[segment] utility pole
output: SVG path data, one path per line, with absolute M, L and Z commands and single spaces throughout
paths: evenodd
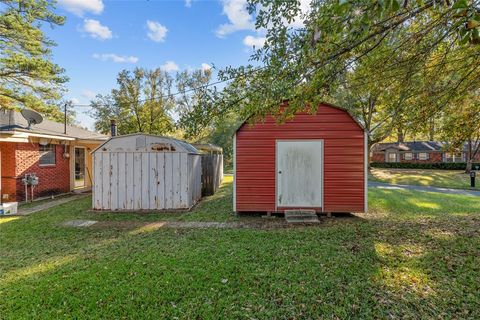
M 67 108 L 68 102 L 65 102 L 64 107 L 64 134 L 67 134 Z

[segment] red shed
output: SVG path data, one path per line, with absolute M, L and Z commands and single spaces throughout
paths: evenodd
M 318 212 L 367 212 L 367 134 L 361 125 L 343 108 L 321 103 L 316 114 L 299 113 L 291 120 L 279 125 L 271 115 L 263 122 L 252 125 L 245 123 L 240 126 L 234 137 L 234 212 L 282 212 L 289 209 L 314 209 Z

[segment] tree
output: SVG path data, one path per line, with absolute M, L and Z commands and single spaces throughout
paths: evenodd
M 241 119 L 237 113 L 233 112 L 230 112 L 225 114 L 214 122 L 212 126 L 213 128 L 209 135 L 204 139 L 206 143 L 207 142 L 222 147 L 223 151 L 223 159 L 225 167 L 229 168 L 233 168 L 233 136 L 242 123 Z
M 378 81 L 374 76 L 378 70 L 378 61 L 382 61 L 389 56 L 394 48 L 391 44 L 382 44 L 382 49 L 357 62 L 354 68 L 349 69 L 337 80 L 338 84 L 330 98 L 334 104 L 347 108 L 353 116 L 357 118 L 364 126 L 368 133 L 368 143 L 369 149 L 375 144 L 395 134 L 400 141 L 407 130 L 409 118 L 405 115 L 405 110 L 412 105 L 417 94 L 418 80 L 410 72 L 402 75 L 390 76 L 382 81 Z
M 250 0 L 250 10 L 256 14 L 256 27 L 267 31 L 265 46 L 252 55 L 252 60 L 261 67 L 251 65 L 238 68 L 229 68 L 220 73 L 222 79 L 235 78 L 245 85 L 238 96 L 235 91 L 228 92 L 232 107 L 241 101 L 243 114 L 262 117 L 267 113 L 278 114 L 280 105 L 284 100 L 289 99 L 289 107 L 282 111 L 291 114 L 308 105 L 314 106 L 330 98 L 342 87 L 344 81 L 362 65 L 369 64 L 365 77 L 375 86 L 383 86 L 391 80 L 396 80 L 394 105 L 389 107 L 401 117 L 400 122 L 412 128 L 425 121 L 424 117 L 434 117 L 456 96 L 467 95 L 480 86 L 479 59 L 479 40 L 480 17 L 477 1 L 458 0 L 453 3 L 447 1 L 401 2 L 395 0 L 375 1 L 371 0 L 349 1 L 312 1 L 309 13 L 301 15 L 299 1 L 263 0 Z M 304 28 L 294 28 L 290 22 L 303 16 Z M 347 80 L 350 86 L 366 84 L 357 78 Z M 418 97 L 410 96 L 413 88 Z M 366 96 L 362 93 L 362 100 L 368 101 Z M 378 100 L 374 94 L 370 99 Z M 401 83 L 407 79 L 406 86 Z
M 440 128 L 443 140 L 450 142 L 449 148 L 453 153 L 457 150 L 463 150 L 465 142 L 467 146 L 466 161 L 466 172 L 470 172 L 472 168 L 473 163 L 480 152 L 480 97 L 477 93 L 472 96 L 462 96 L 451 103 L 446 109 L 443 120 L 442 127 Z
M 171 94 L 171 90 L 173 83 L 172 77 L 167 73 L 159 69 L 149 70 L 137 68 L 132 72 L 124 70 L 120 72 L 117 78 L 118 88 L 112 90 L 110 95 L 103 96 L 99 94 L 91 103 L 92 111 L 91 115 L 95 120 L 95 128 L 101 132 L 108 133 L 110 129 L 110 119 L 116 119 L 119 134 L 125 134 L 137 132 L 142 132 L 152 134 L 167 134 L 171 132 L 176 128 L 171 114 L 174 108 L 174 100 Z
M 180 94 L 176 101 L 177 107 L 177 112 L 179 115 L 178 127 L 184 131 L 184 137 L 189 140 L 197 142 L 203 139 L 211 133 L 212 129 L 212 115 L 211 113 L 213 100 L 211 98 L 211 92 L 208 85 L 210 82 L 212 73 L 210 69 L 204 70 L 196 70 L 192 72 L 186 71 L 177 74 L 176 81 L 177 90 Z
M 63 118 L 61 111 L 53 105 L 60 99 L 62 91 L 62 84 L 67 81 L 62 68 L 50 61 L 51 57 L 51 47 L 55 44 L 45 36 L 41 29 L 43 23 L 52 26 L 63 25 L 65 18 L 57 15 L 53 12 L 53 1 L 41 0 L 37 1 L 29 0 L 0 0 L 0 104 L 5 107 L 10 108 L 20 105 L 36 110 L 58 120 Z

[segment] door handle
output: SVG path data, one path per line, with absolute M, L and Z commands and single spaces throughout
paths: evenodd
M 283 173 L 281 172 L 283 171 L 278 171 L 279 174 Z

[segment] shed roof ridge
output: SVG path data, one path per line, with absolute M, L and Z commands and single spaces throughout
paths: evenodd
M 318 108 L 323 105 L 326 106 L 330 107 L 343 111 L 348 114 L 361 129 L 365 131 L 366 130 L 363 124 L 354 116 L 352 114 L 347 108 L 336 105 L 326 102 L 322 102 L 318 104 L 317 111 L 318 113 Z M 235 135 L 246 122 L 253 117 L 253 114 L 249 116 L 243 121 L 241 123 L 236 129 L 234 132 Z M 294 117 L 297 115 L 295 113 Z

